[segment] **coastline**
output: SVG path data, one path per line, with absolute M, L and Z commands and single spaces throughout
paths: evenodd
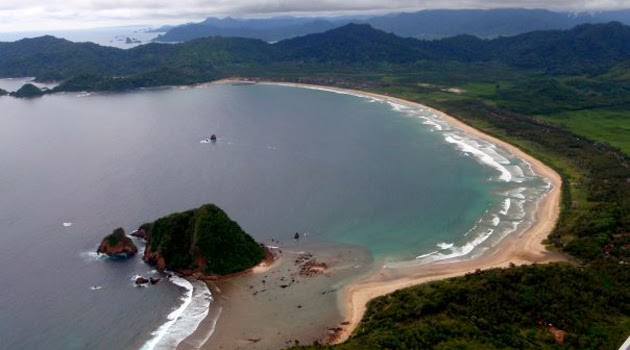
M 341 310 L 346 324 L 330 342 L 339 343 L 347 340 L 359 324 L 366 310 L 367 304 L 370 300 L 393 292 L 397 290 L 427 282 L 460 276 L 480 270 L 526 264 L 555 262 L 568 260 L 564 255 L 548 251 L 542 243 L 554 228 L 559 218 L 562 182 L 560 175 L 542 162 L 510 144 L 480 131 L 443 112 L 422 104 L 393 97 L 357 90 L 310 84 L 266 81 L 256 81 L 256 83 L 322 90 L 364 96 L 413 108 L 422 108 L 438 116 L 454 127 L 472 136 L 502 147 L 515 156 L 529 163 L 536 174 L 547 179 L 551 185 L 550 191 L 542 197 L 535 212 L 533 224 L 519 235 L 509 235 L 482 255 L 474 259 L 438 261 L 418 266 L 394 268 L 379 268 L 369 275 L 346 286 L 339 296 Z M 251 80 L 233 78 L 219 80 L 212 83 L 233 83 Z
M 372 265 L 372 258 L 368 251 L 351 246 L 316 243 L 306 244 L 279 249 L 274 264 L 269 266 L 262 266 L 248 274 L 227 280 L 206 282 L 214 295 L 208 316 L 191 335 L 177 346 L 177 350 L 200 349 L 281 349 L 298 343 L 311 344 L 333 334 L 330 326 L 342 323 L 342 318 L 337 307 L 337 286 L 356 275 L 363 275 L 369 272 Z M 326 262 L 323 267 L 317 262 Z

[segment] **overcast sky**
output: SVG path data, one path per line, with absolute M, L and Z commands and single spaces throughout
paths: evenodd
M 141 24 L 159 25 L 164 24 L 177 24 L 193 21 L 198 21 L 209 16 L 260 17 L 279 15 L 310 16 L 319 15 L 338 15 L 362 13 L 367 14 L 441 8 L 544 8 L 553 10 L 592 11 L 630 8 L 630 0 L 0 0 L 0 31 L 49 30 Z

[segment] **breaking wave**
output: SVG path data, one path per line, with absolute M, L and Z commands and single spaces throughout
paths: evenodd
M 150 350 L 175 349 L 179 343 L 193 333 L 208 314 L 212 296 L 205 283 L 198 281 L 192 282 L 180 277 L 174 276 L 169 279 L 174 284 L 185 289 L 184 295 L 180 298 L 181 302 L 180 306 L 167 316 L 167 321 L 163 324 L 155 331 L 151 333 L 152 337 L 142 346 L 141 350 Z

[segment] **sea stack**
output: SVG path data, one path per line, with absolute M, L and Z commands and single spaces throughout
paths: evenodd
M 109 256 L 124 257 L 129 257 L 134 255 L 138 252 L 137 248 L 129 237 L 128 238 L 122 228 L 118 228 L 113 231 L 113 233 L 105 237 L 102 241 L 97 250 L 97 253 L 101 254 L 105 254 Z

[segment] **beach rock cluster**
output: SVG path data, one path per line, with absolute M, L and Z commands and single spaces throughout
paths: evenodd
M 154 285 L 160 282 L 161 280 L 161 278 L 156 278 L 152 277 L 148 278 L 148 279 L 142 276 L 137 276 L 134 282 L 137 285 L 146 285 L 150 283 L 152 285 Z
M 328 265 L 324 262 L 320 262 L 316 260 L 310 260 L 305 263 L 301 266 L 299 274 L 302 276 L 310 277 L 313 276 L 323 273 L 328 269 Z
M 313 254 L 309 253 L 298 254 L 294 261 L 294 268 L 287 270 L 288 274 L 278 276 L 275 274 L 282 274 L 282 271 L 273 271 L 265 275 L 261 281 L 260 288 L 258 288 L 254 285 L 249 285 L 249 288 L 254 296 L 267 292 L 268 288 L 276 288 L 285 289 L 289 288 L 294 284 L 300 283 L 300 277 L 313 277 L 324 273 L 328 268 L 328 264 L 317 260 Z M 322 295 L 336 291 L 334 290 L 329 290 L 321 293 Z M 282 251 L 278 249 L 277 253 L 282 255 Z M 297 308 L 302 308 L 302 305 L 298 305 Z
M 124 257 L 129 257 L 135 255 L 138 251 L 138 249 L 130 238 L 126 236 L 125 232 L 122 228 L 118 228 L 113 231 L 113 233 L 105 237 L 101 242 L 96 252 L 100 254 L 105 254 L 109 256 Z
M 296 266 L 299 266 L 299 276 L 309 277 L 317 275 L 323 273 L 328 269 L 328 265 L 324 262 L 317 261 L 313 255 L 309 253 L 305 253 L 307 254 L 302 254 L 296 258 L 295 263 Z

